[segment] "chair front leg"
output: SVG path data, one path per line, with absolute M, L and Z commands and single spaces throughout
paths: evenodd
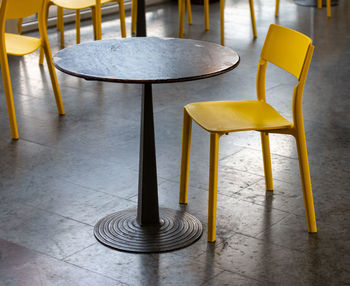
M 17 18 L 17 30 L 19 31 L 17 31 L 20 36 L 22 34 L 22 30 L 23 18 L 19 18 L 18 20 Z
M 331 16 L 331 0 L 326 0 L 327 6 L 327 17 L 330 18 Z
M 43 47 L 45 54 L 47 64 L 49 71 L 51 81 L 57 107 L 58 112 L 60 115 L 64 115 L 65 113 L 63 104 L 59 87 L 56 72 L 54 66 L 53 67 L 52 56 L 51 51 L 48 42 L 45 40 L 43 40 Z
M 39 65 L 43 65 L 44 61 L 44 56 L 45 56 L 44 52 L 44 48 L 43 46 L 44 44 L 43 39 L 40 47 L 39 58 Z M 49 2 L 46 6 L 46 18 L 44 19 L 46 22 L 46 28 L 48 25 L 48 18 L 50 6 L 53 5 Z M 58 12 L 59 10 L 57 10 L 57 23 L 59 23 L 59 14 Z M 58 9 L 58 7 L 56 8 Z
M 205 30 L 209 30 L 209 0 L 204 0 L 204 16 L 205 26 Z
M 217 189 L 218 169 L 219 141 L 220 135 L 217 133 L 210 133 L 210 151 L 209 174 L 209 183 L 208 206 L 208 229 L 207 238 L 208 242 L 216 242 L 216 220 L 217 198 Z
M 185 1 L 187 0 L 180 0 L 178 1 L 179 9 L 179 38 L 183 38 L 184 36 L 184 31 L 185 7 Z
M 125 15 L 124 0 L 120 0 L 119 3 L 119 10 L 120 20 L 121 32 L 122 38 L 125 38 L 126 36 L 126 32 L 125 19 Z
M 62 10 L 61 11 L 60 13 L 62 16 L 60 22 L 59 20 L 60 24 L 59 22 L 60 27 L 59 32 L 60 30 L 60 44 L 61 48 L 64 48 L 65 45 L 64 40 L 64 25 L 63 8 L 59 7 L 57 8 Z
M 265 180 L 266 190 L 268 191 L 272 191 L 273 189 L 272 169 L 271 162 L 270 148 L 269 139 L 269 134 L 266 132 L 260 132 L 262 147 L 263 160 L 264 168 Z
M 132 0 L 131 13 L 131 34 L 135 34 L 136 33 L 136 29 L 137 13 L 137 0 Z
M 258 37 L 257 36 L 256 24 L 255 17 L 254 5 L 253 0 L 249 0 L 249 4 L 250 8 L 251 18 L 253 33 L 254 38 Z
M 76 44 L 79 44 L 80 42 L 80 11 L 78 8 L 76 11 Z
M 190 156 L 191 142 L 191 138 L 192 120 L 185 109 L 184 108 L 183 117 L 183 123 L 182 146 L 181 160 L 180 179 L 180 186 L 179 199 L 179 203 L 183 204 L 187 204 L 188 198 L 188 190 L 189 172 Z
M 279 2 L 281 1 L 277 0 L 276 0 L 275 5 L 275 17 L 278 17 L 279 13 Z
M 191 0 L 186 0 L 186 4 L 188 19 L 188 24 L 191 25 L 192 23 L 192 19 L 191 4 Z
M 96 20 L 96 14 L 95 14 L 96 12 L 95 7 L 91 7 L 91 15 L 93 27 L 94 39 L 95 40 L 97 40 L 97 35 Z
M 13 94 L 10 75 L 6 51 L 2 49 L 1 54 L 1 68 L 4 87 L 4 91 L 6 100 L 9 119 L 11 133 L 12 139 L 13 139 L 17 140 L 19 137 L 17 123 L 16 119 L 15 108 L 13 98 Z
M 220 27 L 221 33 L 221 45 L 224 45 L 225 44 L 224 33 L 224 12 L 225 4 L 225 0 L 220 0 L 220 23 L 221 29 Z
M 312 190 L 308 159 L 306 143 L 305 135 L 304 130 L 299 130 L 295 136 L 298 154 L 301 179 L 303 190 L 303 195 L 306 215 L 308 230 L 308 232 L 313 233 L 317 232 L 316 220 L 315 215 L 314 207 Z

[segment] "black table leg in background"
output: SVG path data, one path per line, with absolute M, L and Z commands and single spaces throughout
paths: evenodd
M 95 237 L 103 244 L 112 248 L 130 252 L 145 253 L 163 252 L 183 248 L 197 241 L 201 236 L 203 231 L 201 223 L 198 219 L 186 212 L 164 208 L 159 209 L 158 198 L 155 141 L 153 112 L 152 93 L 152 84 L 144 84 L 142 97 L 141 118 L 140 150 L 139 177 L 138 208 L 125 210 L 111 214 L 102 219 L 95 225 L 94 232 Z
M 136 36 L 139 37 L 146 37 L 146 31 L 145 8 L 145 0 L 136 0 L 137 2 L 137 13 L 136 32 Z

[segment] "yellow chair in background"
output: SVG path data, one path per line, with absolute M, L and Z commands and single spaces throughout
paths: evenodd
M 57 28 L 60 32 L 60 39 L 61 47 L 64 47 L 64 9 L 75 10 L 76 14 L 76 43 L 79 44 L 80 42 L 80 10 L 85 9 L 91 9 L 92 13 L 92 19 L 94 30 L 94 36 L 96 40 L 100 40 L 102 37 L 101 26 L 102 22 L 101 17 L 101 6 L 111 2 L 117 2 L 119 5 L 119 9 L 121 30 L 122 38 L 126 37 L 125 16 L 124 0 L 50 0 L 48 5 L 53 5 L 57 6 Z
M 55 69 L 52 63 L 52 56 L 48 40 L 46 29 L 46 0 L 2 0 L 0 11 L 0 27 L 1 31 L 0 52 L 1 68 L 8 111 L 12 138 L 17 139 L 19 138 L 14 105 L 12 88 L 8 62 L 7 54 L 21 56 L 32 53 L 41 47 L 44 51 L 51 79 L 51 81 L 57 105 L 58 113 L 62 115 L 65 113 L 57 80 Z M 16 19 L 26 17 L 39 12 L 38 20 L 39 24 L 40 38 L 29 37 L 16 34 L 5 33 L 5 25 L 6 19 Z
M 262 145 L 266 190 L 273 190 L 272 174 L 269 141 L 269 133 L 288 134 L 294 136 L 296 140 L 307 222 L 308 232 L 317 232 L 306 144 L 303 121 L 302 106 L 303 90 L 314 48 L 311 39 L 300 33 L 284 27 L 271 24 L 260 57 L 257 73 L 257 100 L 247 101 L 219 101 L 191 103 L 184 107 L 181 167 L 180 180 L 180 192 L 179 203 L 187 204 L 188 183 L 190 154 L 191 130 L 192 120 L 210 133 L 209 197 L 208 214 L 208 241 L 212 242 L 216 241 L 216 208 L 219 138 L 223 135 L 231 132 L 256 130 L 260 132 Z M 295 76 L 298 80 L 298 84 L 294 87 L 293 98 L 293 122 L 290 122 L 281 115 L 270 105 L 266 102 L 265 91 L 265 75 L 268 62 L 278 66 Z
M 179 0 L 179 38 L 183 38 L 184 36 L 184 29 L 185 7 L 185 1 L 187 2 L 188 14 L 189 19 L 191 19 L 191 11 L 190 0 Z M 225 0 L 220 0 L 220 42 L 223 46 L 225 42 L 224 37 L 224 14 Z M 258 37 L 257 36 L 256 23 L 255 18 L 254 5 L 253 0 L 249 0 L 249 2 L 251 18 L 253 34 L 254 38 Z M 204 0 L 204 16 L 205 30 L 209 30 L 209 0 Z M 192 23 L 192 19 L 189 23 L 190 24 Z

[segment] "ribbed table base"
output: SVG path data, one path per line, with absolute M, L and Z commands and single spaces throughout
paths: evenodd
M 103 244 L 112 248 L 128 252 L 143 253 L 152 253 L 163 252 L 183 248 L 195 242 L 201 237 L 203 230 L 202 225 L 197 218 L 186 212 L 164 208 L 160 208 L 160 226 L 140 226 L 136 221 L 136 209 L 129 209 L 111 214 L 102 219 L 95 225 L 94 232 L 95 237 Z

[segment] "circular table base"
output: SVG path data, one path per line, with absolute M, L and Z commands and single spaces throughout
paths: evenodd
M 129 252 L 142 253 L 154 253 L 174 250 L 186 247 L 198 240 L 201 236 L 203 231 L 202 224 L 197 218 L 186 212 L 164 208 L 160 208 L 160 226 L 147 226 L 141 227 L 136 221 L 136 215 L 137 211 L 134 209 L 129 209 L 111 214 L 102 219 L 95 225 L 94 234 L 98 241 L 107 246 L 116 249 Z

